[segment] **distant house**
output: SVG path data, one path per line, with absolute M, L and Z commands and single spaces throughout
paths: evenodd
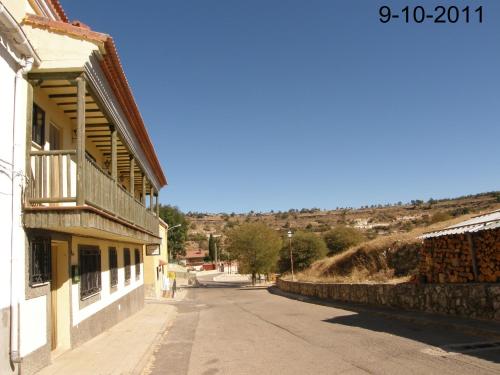
M 477 216 L 471 219 L 452 226 L 440 231 L 427 233 L 423 236 L 424 242 L 420 263 L 420 278 L 430 283 L 457 283 L 480 282 L 500 282 L 500 209 L 486 214 Z
M 186 244 L 186 255 L 179 258 L 186 260 L 185 261 L 187 267 L 191 267 L 200 266 L 204 264 L 204 259 L 209 256 L 208 250 L 201 249 L 197 243 L 191 241 Z

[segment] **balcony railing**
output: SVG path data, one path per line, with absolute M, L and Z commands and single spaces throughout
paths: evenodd
M 79 194 L 76 179 L 76 150 L 56 150 L 54 151 L 31 151 L 31 174 L 29 179 L 26 200 L 30 206 L 66 206 L 75 205 Z M 85 204 L 96 208 L 134 225 L 156 234 L 158 233 L 158 220 L 156 216 L 119 184 L 105 171 L 87 156 L 83 170 L 83 191 Z

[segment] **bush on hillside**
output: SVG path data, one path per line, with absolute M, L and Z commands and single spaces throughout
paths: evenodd
M 357 229 L 341 225 L 340 225 L 325 233 L 323 237 L 327 247 L 329 256 L 337 254 L 346 250 L 350 247 L 358 244 L 364 241 L 365 237 L 361 231 Z
M 327 248 L 323 239 L 313 233 L 307 232 L 296 232 L 292 239 L 292 252 L 294 264 L 294 271 L 300 271 L 306 269 L 315 261 L 326 256 L 327 252 Z M 280 252 L 280 258 L 278 263 L 279 269 L 281 273 L 287 272 L 291 269 L 290 254 L 290 244 L 288 240 L 283 241 L 283 246 Z

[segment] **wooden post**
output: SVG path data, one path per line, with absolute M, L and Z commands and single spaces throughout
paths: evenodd
M 150 200 L 149 209 L 152 213 L 153 209 L 153 201 L 154 193 L 154 189 L 155 188 L 151 187 L 150 192 Z
M 145 207 L 146 205 L 146 177 L 144 173 L 142 173 L 142 186 L 141 197 L 141 201 Z
M 114 126 L 110 126 L 111 134 L 111 175 L 115 182 L 117 181 L 117 131 L 115 127 Z
M 84 77 L 82 75 L 76 79 L 77 83 L 77 142 L 76 146 L 77 154 L 77 203 L 78 206 L 84 205 L 85 201 L 84 167 L 85 159 L 85 107 L 86 85 Z
M 135 168 L 135 160 L 133 156 L 131 156 L 130 159 L 130 167 L 129 190 L 132 196 L 135 198 L 135 173 L 134 175 Z
M 31 157 L 32 137 L 33 115 L 33 87 L 30 81 L 28 81 L 27 88 L 27 99 L 26 132 L 26 158 L 25 173 L 28 178 L 29 186 L 26 196 L 28 201 L 23 203 L 27 204 L 32 196 L 34 185 L 32 176 Z
M 474 277 L 474 281 L 478 282 L 479 276 L 479 275 L 477 263 L 477 259 L 475 246 L 471 233 L 467 233 L 467 237 L 470 250 L 470 254 L 471 256 L 473 273 Z
M 156 216 L 159 217 L 159 192 L 156 192 Z

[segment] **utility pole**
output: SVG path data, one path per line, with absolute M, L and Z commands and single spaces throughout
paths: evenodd
M 294 281 L 294 266 L 293 261 L 292 244 L 292 232 L 290 229 L 287 234 L 289 239 L 289 245 L 290 257 L 291 267 L 292 281 Z

